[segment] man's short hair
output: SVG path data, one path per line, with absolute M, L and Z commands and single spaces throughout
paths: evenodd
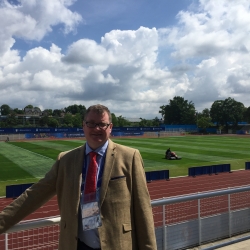
M 104 112 L 108 112 L 107 113 L 109 117 L 109 122 L 112 123 L 112 116 L 110 111 L 106 106 L 99 104 L 95 104 L 97 105 L 93 105 L 89 107 L 86 111 L 85 116 L 84 114 L 84 119 L 82 120 L 86 121 L 86 119 L 87 115 L 91 112 L 94 112 L 99 114 L 103 114 Z

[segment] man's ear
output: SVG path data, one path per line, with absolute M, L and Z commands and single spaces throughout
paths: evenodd
M 109 127 L 111 133 L 113 126 L 112 122 Z

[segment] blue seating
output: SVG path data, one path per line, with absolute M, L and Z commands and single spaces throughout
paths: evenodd
M 22 194 L 26 189 L 33 185 L 33 183 L 28 183 L 30 184 L 22 184 L 12 185 L 6 186 L 6 198 L 16 198 Z
M 250 168 L 250 162 L 245 162 L 245 170 L 249 170 Z
M 218 165 L 205 166 L 197 167 L 192 167 L 188 169 L 188 175 L 190 176 L 194 176 L 208 174 L 216 174 L 224 172 L 231 172 L 231 168 L 230 164 L 222 164 Z
M 146 178 L 147 182 L 150 182 L 156 180 L 169 180 L 169 170 L 162 170 L 158 171 L 146 172 Z

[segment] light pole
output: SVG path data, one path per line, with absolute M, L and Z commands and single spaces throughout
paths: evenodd
M 198 134 L 198 112 L 195 113 L 196 117 L 196 121 L 197 131 Z

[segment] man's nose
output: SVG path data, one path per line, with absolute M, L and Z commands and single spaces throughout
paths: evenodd
M 101 130 L 98 124 L 97 126 L 96 124 L 95 129 L 97 130 Z

